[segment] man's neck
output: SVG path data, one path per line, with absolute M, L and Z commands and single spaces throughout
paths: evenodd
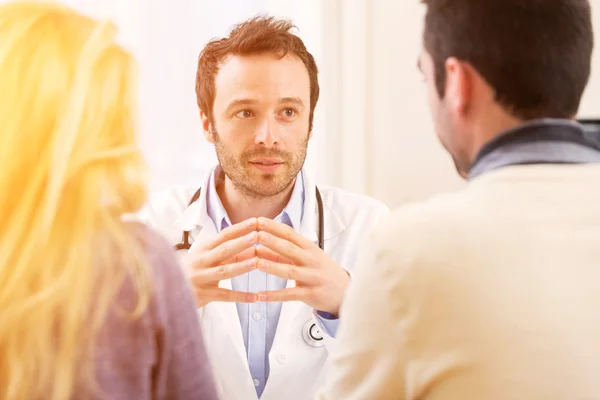
M 524 122 L 505 113 L 495 113 L 497 114 L 492 113 L 483 121 L 478 126 L 475 131 L 469 150 L 469 155 L 471 164 L 485 145 L 496 137 L 511 129 L 513 129 L 521 125 Z
M 222 203 L 232 224 L 236 224 L 252 217 L 264 217 L 273 219 L 281 213 L 288 203 L 294 188 L 295 180 L 282 192 L 274 196 L 268 197 L 253 197 L 246 195 L 236 188 L 228 177 L 221 171 L 223 179 L 217 179 L 216 189 Z

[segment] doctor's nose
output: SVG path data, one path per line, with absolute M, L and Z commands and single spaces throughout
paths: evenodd
M 279 143 L 280 139 L 277 125 L 274 121 L 270 121 L 266 118 L 265 121 L 259 126 L 255 136 L 255 143 L 264 146 L 268 148 L 276 146 Z

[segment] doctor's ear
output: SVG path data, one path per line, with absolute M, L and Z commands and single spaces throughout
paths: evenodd
M 200 111 L 201 120 L 205 138 L 209 143 L 214 144 L 215 139 L 214 136 L 213 131 L 213 127 L 209 117 L 208 118 L 207 114 L 202 111 Z

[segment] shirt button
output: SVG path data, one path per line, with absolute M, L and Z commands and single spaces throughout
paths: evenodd
M 285 354 L 279 354 L 277 357 L 277 361 L 282 364 L 284 364 L 285 363 L 287 359 Z
M 262 317 L 261 313 L 257 312 L 253 314 L 253 319 L 257 321 L 259 321 Z
M 254 379 L 253 382 L 255 387 L 258 387 L 260 384 L 260 380 L 258 379 Z

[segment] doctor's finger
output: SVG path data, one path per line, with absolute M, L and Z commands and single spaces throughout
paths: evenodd
M 248 248 L 237 254 L 231 258 L 225 261 L 224 264 L 229 264 L 250 259 L 256 256 L 257 254 L 257 250 L 254 246 L 249 248 Z
M 249 219 L 228 227 L 222 230 L 213 240 L 202 246 L 203 249 L 208 250 L 213 249 L 224 243 L 244 236 L 253 231 L 257 231 L 257 218 L 254 217 Z
M 244 236 L 222 243 L 213 249 L 203 253 L 201 257 L 203 262 L 207 266 L 216 266 L 234 257 L 238 254 L 251 248 L 257 243 L 257 237 L 258 235 L 256 231 L 252 231 Z
M 268 248 L 281 256 L 286 258 L 294 264 L 299 265 L 309 265 L 307 258 L 306 260 L 307 251 L 299 247 L 293 243 L 275 236 L 267 232 L 262 231 L 258 233 L 258 240 L 259 244 Z
M 292 243 L 301 248 L 306 249 L 310 249 L 316 245 L 311 241 L 300 234 L 288 225 L 263 217 L 258 217 L 258 229 L 269 233 L 277 237 Z
M 233 278 L 253 270 L 257 268 L 258 264 L 258 258 L 251 258 L 251 259 L 230 264 L 226 264 L 210 268 L 196 270 L 188 275 L 188 278 L 193 285 L 201 286 L 210 283 Z
M 264 259 L 278 263 L 293 264 L 291 260 L 275 252 L 267 247 L 259 245 L 256 249 L 256 256 L 262 259 Z
M 201 289 L 196 289 L 196 296 L 198 300 L 203 299 L 207 299 L 211 302 L 217 301 L 222 302 L 229 302 L 252 303 L 257 301 L 257 294 L 253 293 L 236 291 L 231 290 L 222 288 L 203 288 Z
M 258 269 L 269 274 L 277 276 L 285 279 L 292 280 L 302 283 L 304 285 L 316 285 L 321 281 L 315 269 L 309 269 L 304 267 L 281 263 L 278 263 L 263 259 L 258 260 Z
M 309 288 L 303 287 L 294 287 L 281 290 L 259 292 L 257 297 L 258 301 L 269 302 L 297 301 L 303 301 L 309 297 L 310 293 Z

